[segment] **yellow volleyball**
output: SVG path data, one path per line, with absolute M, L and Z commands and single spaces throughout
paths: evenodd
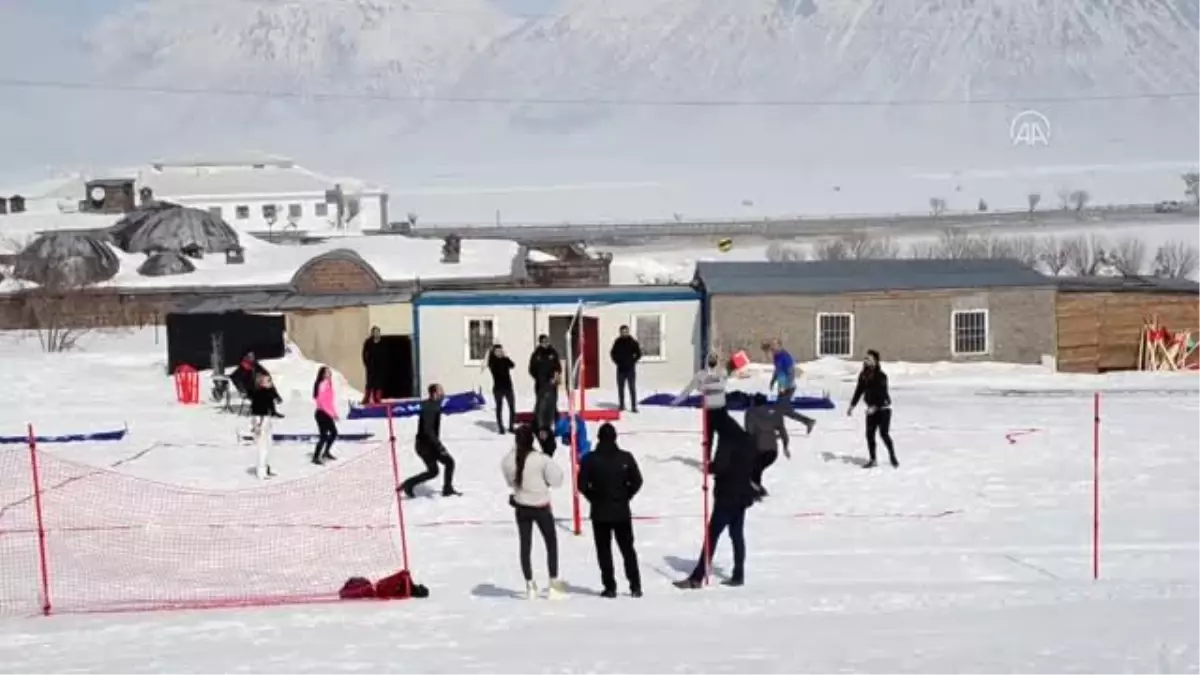
M 731 250 L 733 246 L 733 241 L 729 238 L 723 238 L 717 241 L 717 248 L 722 252 L 727 252 Z

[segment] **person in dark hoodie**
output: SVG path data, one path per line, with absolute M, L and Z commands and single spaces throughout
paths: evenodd
M 507 355 L 502 345 L 495 344 L 489 354 L 486 364 L 491 374 L 493 382 L 493 396 L 496 407 L 496 421 L 499 434 L 504 435 L 506 427 L 503 422 L 502 407 L 506 402 L 510 419 L 507 428 L 511 432 L 515 430 L 515 404 L 514 391 L 511 372 L 516 366 Z
M 707 564 L 724 530 L 728 528 L 734 556 L 732 575 L 722 583 L 728 586 L 741 586 L 744 582 L 744 566 L 746 554 L 744 531 L 746 511 L 756 500 L 759 495 L 752 484 L 757 464 L 755 441 L 732 417 L 725 415 L 717 418 L 717 448 L 710 466 L 710 472 L 714 479 L 714 499 L 712 513 L 708 524 L 707 551 L 703 545 L 696 566 L 688 577 L 674 584 L 683 590 L 701 588 L 707 569 Z
M 382 340 L 381 330 L 377 325 L 371 328 L 369 337 L 364 341 L 362 348 L 362 361 L 364 366 L 366 383 L 362 404 L 381 402 L 383 395 L 382 390 L 384 375 L 386 368 L 386 347 Z
M 870 469 L 876 467 L 876 433 L 882 439 L 889 455 L 891 465 L 895 468 L 899 466 L 890 432 L 892 413 L 887 374 L 881 369 L 879 352 L 873 349 L 867 351 L 847 413 L 849 417 L 861 399 L 867 406 L 865 428 L 869 458 L 863 469 Z
M 256 477 L 262 480 L 276 476 L 269 466 L 269 452 L 273 443 L 272 422 L 274 418 L 283 418 L 276 408 L 276 404 L 282 402 L 270 376 L 264 372 L 259 374 L 248 393 L 252 420 L 251 425 L 253 439 L 257 449 Z
M 416 454 L 424 462 L 426 471 L 408 478 L 400 487 L 408 498 L 413 498 L 415 487 L 438 476 L 440 463 L 444 468 L 442 496 L 456 496 L 460 494 L 453 486 L 455 463 L 440 439 L 441 406 L 444 395 L 441 385 L 435 383 L 428 386 L 428 398 L 421 403 L 415 445 Z
M 557 350 L 552 346 L 548 335 L 543 334 L 538 337 L 538 344 L 530 356 L 528 368 L 529 375 L 534 381 L 535 397 L 542 388 L 554 386 L 562 373 L 562 364 Z
M 642 487 L 643 479 L 634 456 L 616 446 L 617 432 L 611 423 L 605 423 L 598 429 L 598 445 L 580 461 L 577 479 L 578 490 L 590 503 L 592 528 L 603 589 L 601 596 L 608 598 L 616 597 L 616 584 L 612 556 L 612 541 L 614 537 L 623 559 L 626 579 L 632 596 L 637 598 L 642 596 L 640 572 L 634 542 L 634 536 L 630 503 Z
M 625 393 L 628 388 L 632 413 L 636 413 L 638 401 L 636 390 L 636 367 L 642 356 L 640 345 L 636 339 L 630 333 L 629 325 L 622 325 L 619 329 L 619 335 L 614 341 L 610 351 L 610 356 L 616 368 L 616 383 L 618 391 L 619 408 L 622 412 L 626 409 L 625 402 Z
M 239 392 L 248 398 L 256 387 L 259 376 L 270 374 L 257 359 L 253 351 L 247 353 L 228 376 L 230 380 Z
M 764 394 L 759 393 L 754 395 L 751 407 L 746 410 L 744 420 L 745 430 L 753 438 L 758 451 L 753 483 L 760 498 L 768 496 L 762 481 L 763 474 L 778 458 L 780 440 L 782 444 L 783 454 L 790 460 L 789 436 L 784 423 L 786 411 L 779 406 L 771 405 Z
M 556 437 L 556 428 L 559 415 L 557 407 L 558 401 L 558 389 L 555 380 L 538 388 L 536 394 L 531 427 L 542 451 L 552 458 L 557 448 Z

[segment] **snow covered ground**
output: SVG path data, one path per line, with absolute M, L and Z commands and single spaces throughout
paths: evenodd
M 940 672 L 1197 672 L 1200 667 L 1197 418 L 1200 390 L 1194 374 L 1056 375 L 1036 367 L 891 364 L 900 470 L 862 471 L 861 419 L 844 416 L 855 364 L 825 361 L 807 365 L 803 388 L 830 391 L 839 409 L 817 412 L 818 427 L 766 476 L 773 495 L 749 512 L 747 587 L 683 592 L 668 585 L 690 568 L 700 543 L 699 417 L 697 411 L 647 409 L 618 423 L 622 445 L 638 456 L 647 484 L 633 505 L 646 598 L 606 600 L 591 595 L 599 586 L 590 537 L 559 531 L 564 574 L 573 591 L 564 602 L 511 600 L 520 583 L 515 534 L 497 465 L 508 444 L 490 429 L 491 410 L 446 418 L 442 433 L 459 463 L 460 499 L 420 498 L 405 503 L 414 576 L 432 590 L 429 600 L 0 620 L 0 672 L 756 672 L 833 671 Z M 27 421 L 45 435 L 130 425 L 123 443 L 45 446 L 52 458 L 114 468 L 120 474 L 202 490 L 228 490 L 231 503 L 271 494 L 310 493 L 383 456 L 376 444 L 343 444 L 334 450 L 343 459 L 328 469 L 307 464 L 308 447 L 281 443 L 275 451 L 278 480 L 263 488 L 247 473 L 254 453 L 234 440 L 244 422 L 206 407 L 179 406 L 165 368 L 165 335 L 148 330 L 90 337 L 75 354 L 44 355 L 12 333 L 0 336 L 7 381 L 0 391 L 0 435 L 22 434 Z M 286 400 L 278 432 L 309 432 L 312 364 L 295 355 L 269 365 Z M 1102 580 L 1090 579 L 1092 391 L 1102 390 Z M 320 559 L 303 558 L 325 533 L 298 533 L 269 555 L 306 567 L 327 566 L 338 576 L 352 552 Z M 189 536 L 194 566 L 222 559 L 201 530 Z M 399 424 L 402 472 L 413 471 L 412 420 Z M 330 519 L 349 513 L 356 494 L 324 494 Z M 0 558 L 1 587 L 15 585 L 13 561 Z M 343 431 L 383 431 L 381 422 L 343 422 Z M 99 595 L 121 585 L 94 578 L 94 586 L 71 591 Z M 561 490 L 554 501 L 558 516 L 570 517 L 569 491 Z M 718 572 L 729 568 L 729 545 L 723 540 L 716 551 Z M 223 579 L 231 584 L 250 570 L 228 570 Z M 340 398 L 354 396 L 341 381 Z M 762 386 L 758 374 L 743 384 Z

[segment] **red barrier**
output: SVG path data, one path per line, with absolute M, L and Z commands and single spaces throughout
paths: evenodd
M 195 368 L 184 363 L 176 368 L 174 375 L 177 396 L 177 400 L 181 403 L 186 404 L 198 404 L 200 400 L 199 391 L 199 374 Z

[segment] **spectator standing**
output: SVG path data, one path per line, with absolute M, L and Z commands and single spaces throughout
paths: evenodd
M 385 345 L 382 340 L 381 329 L 377 326 L 373 326 L 370 331 L 369 337 L 364 341 L 362 349 L 362 358 L 366 382 L 362 404 L 379 403 L 383 397 L 382 391 L 384 375 L 387 370 Z
M 635 456 L 617 446 L 617 433 L 612 424 L 606 423 L 598 429 L 598 442 L 596 448 L 581 459 L 577 480 L 578 491 L 590 502 L 590 517 L 603 588 L 601 595 L 607 598 L 616 598 L 616 583 L 612 555 L 612 542 L 614 537 L 623 560 L 626 579 L 633 597 L 642 597 L 642 588 L 637 556 L 634 544 L 634 533 L 630 503 L 644 484 Z
M 545 546 L 549 579 L 547 592 L 550 599 L 561 598 L 565 593 L 565 588 L 559 577 L 557 538 L 551 502 L 551 490 L 561 486 L 564 478 L 561 470 L 553 460 L 533 447 L 533 431 L 523 424 L 514 432 L 515 446 L 501 461 L 501 471 L 511 492 L 509 503 L 513 507 L 518 530 L 521 571 L 526 584 L 526 596 L 530 599 L 539 598 L 539 589 L 533 577 L 532 560 L 532 532 L 537 528 Z
M 503 422 L 502 407 L 506 402 L 509 415 L 509 422 L 507 428 L 510 432 L 515 430 L 515 400 L 513 383 L 511 373 L 515 366 L 513 362 L 507 355 L 502 345 L 496 344 L 489 353 L 487 361 L 487 367 L 491 374 L 493 382 L 492 392 L 496 408 L 496 422 L 499 433 L 503 435 L 506 428 Z
M 616 381 L 618 392 L 619 409 L 623 412 L 626 408 L 625 401 L 626 387 L 629 393 L 631 412 L 638 413 L 638 400 L 636 390 L 636 368 L 643 355 L 638 341 L 630 333 L 629 325 L 622 325 L 619 329 L 619 335 L 614 341 L 610 351 L 610 356 L 616 368 Z

